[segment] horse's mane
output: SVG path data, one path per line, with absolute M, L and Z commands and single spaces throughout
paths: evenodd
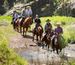
M 25 23 L 26 22 L 32 18 L 30 17 L 28 17 L 25 19 Z

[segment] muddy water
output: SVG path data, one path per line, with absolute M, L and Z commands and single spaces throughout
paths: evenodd
M 25 50 L 27 49 L 18 49 L 16 50 L 19 55 L 21 55 L 21 56 L 29 61 L 29 63 L 34 64 L 39 64 L 37 65 L 44 64 L 49 64 L 60 65 L 60 63 L 61 59 L 60 59 L 59 55 L 58 55 L 55 53 L 50 51 L 44 50 L 40 48 L 36 51 L 34 51 L 29 49 Z

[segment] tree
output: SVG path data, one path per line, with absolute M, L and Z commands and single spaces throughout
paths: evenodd
M 9 10 L 9 5 L 8 0 L 5 0 L 4 3 L 4 5 L 3 5 L 6 11 Z
M 5 12 L 5 10 L 3 6 L 4 2 L 4 0 L 0 0 L 0 15 L 4 14 Z

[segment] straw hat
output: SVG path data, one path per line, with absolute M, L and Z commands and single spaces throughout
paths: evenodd
M 27 6 L 27 8 L 31 8 L 31 6 Z
M 62 24 L 59 22 L 56 23 L 57 26 Z

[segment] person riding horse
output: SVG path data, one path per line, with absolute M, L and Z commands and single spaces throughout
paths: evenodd
M 29 6 L 26 7 L 25 5 L 24 11 L 23 9 L 22 14 L 23 18 L 26 18 L 33 15 L 31 14 L 33 13 L 31 7 Z
M 60 23 L 57 23 L 57 28 L 55 28 L 55 33 L 59 35 L 62 35 L 63 33 L 63 29 L 60 25 Z
M 45 32 L 46 34 L 51 33 L 52 29 L 52 24 L 50 22 L 52 21 L 48 19 L 47 19 L 46 23 L 47 22 L 45 26 Z
M 43 32 L 43 27 L 40 25 L 41 21 L 38 15 L 37 14 L 34 21 L 35 23 L 35 28 L 33 30 L 33 40 L 34 42 L 34 37 L 36 34 L 36 39 L 38 42 L 38 37 L 40 37 L 40 41 L 41 40 Z
M 44 49 L 44 45 L 46 44 L 47 48 L 48 48 L 48 51 L 51 43 L 51 37 L 53 34 L 52 28 L 52 24 L 51 24 L 49 19 L 47 19 L 47 21 L 45 22 L 47 22 L 45 26 L 45 34 L 42 39 L 42 45 Z M 43 42 L 45 42 L 45 44 L 44 43 Z
M 40 20 L 38 15 L 36 15 L 35 20 L 35 30 L 39 27 L 37 26 L 42 26 L 40 25 L 41 21 L 42 20 Z
M 32 10 L 30 6 L 25 6 L 24 10 L 22 12 L 22 19 L 20 23 L 20 32 L 22 32 L 23 22 L 26 20 L 30 19 L 31 20 L 32 18 L 32 22 L 30 23 L 33 23 L 32 12 Z M 30 26 L 31 25 L 28 26 L 29 28 Z M 28 20 L 27 22 L 29 22 Z M 24 25 L 26 26 L 28 25 Z
M 15 30 L 15 23 L 18 18 L 18 14 L 17 11 L 13 11 L 13 16 L 12 21 L 13 27 Z
M 60 50 L 61 52 L 62 48 L 62 44 L 64 44 L 62 40 L 64 39 L 62 35 L 63 34 L 63 30 L 61 26 L 60 27 L 60 23 L 57 23 L 57 28 L 55 28 L 54 33 L 54 35 L 52 37 L 52 48 L 54 52 L 56 50 L 58 54 L 58 50 Z

